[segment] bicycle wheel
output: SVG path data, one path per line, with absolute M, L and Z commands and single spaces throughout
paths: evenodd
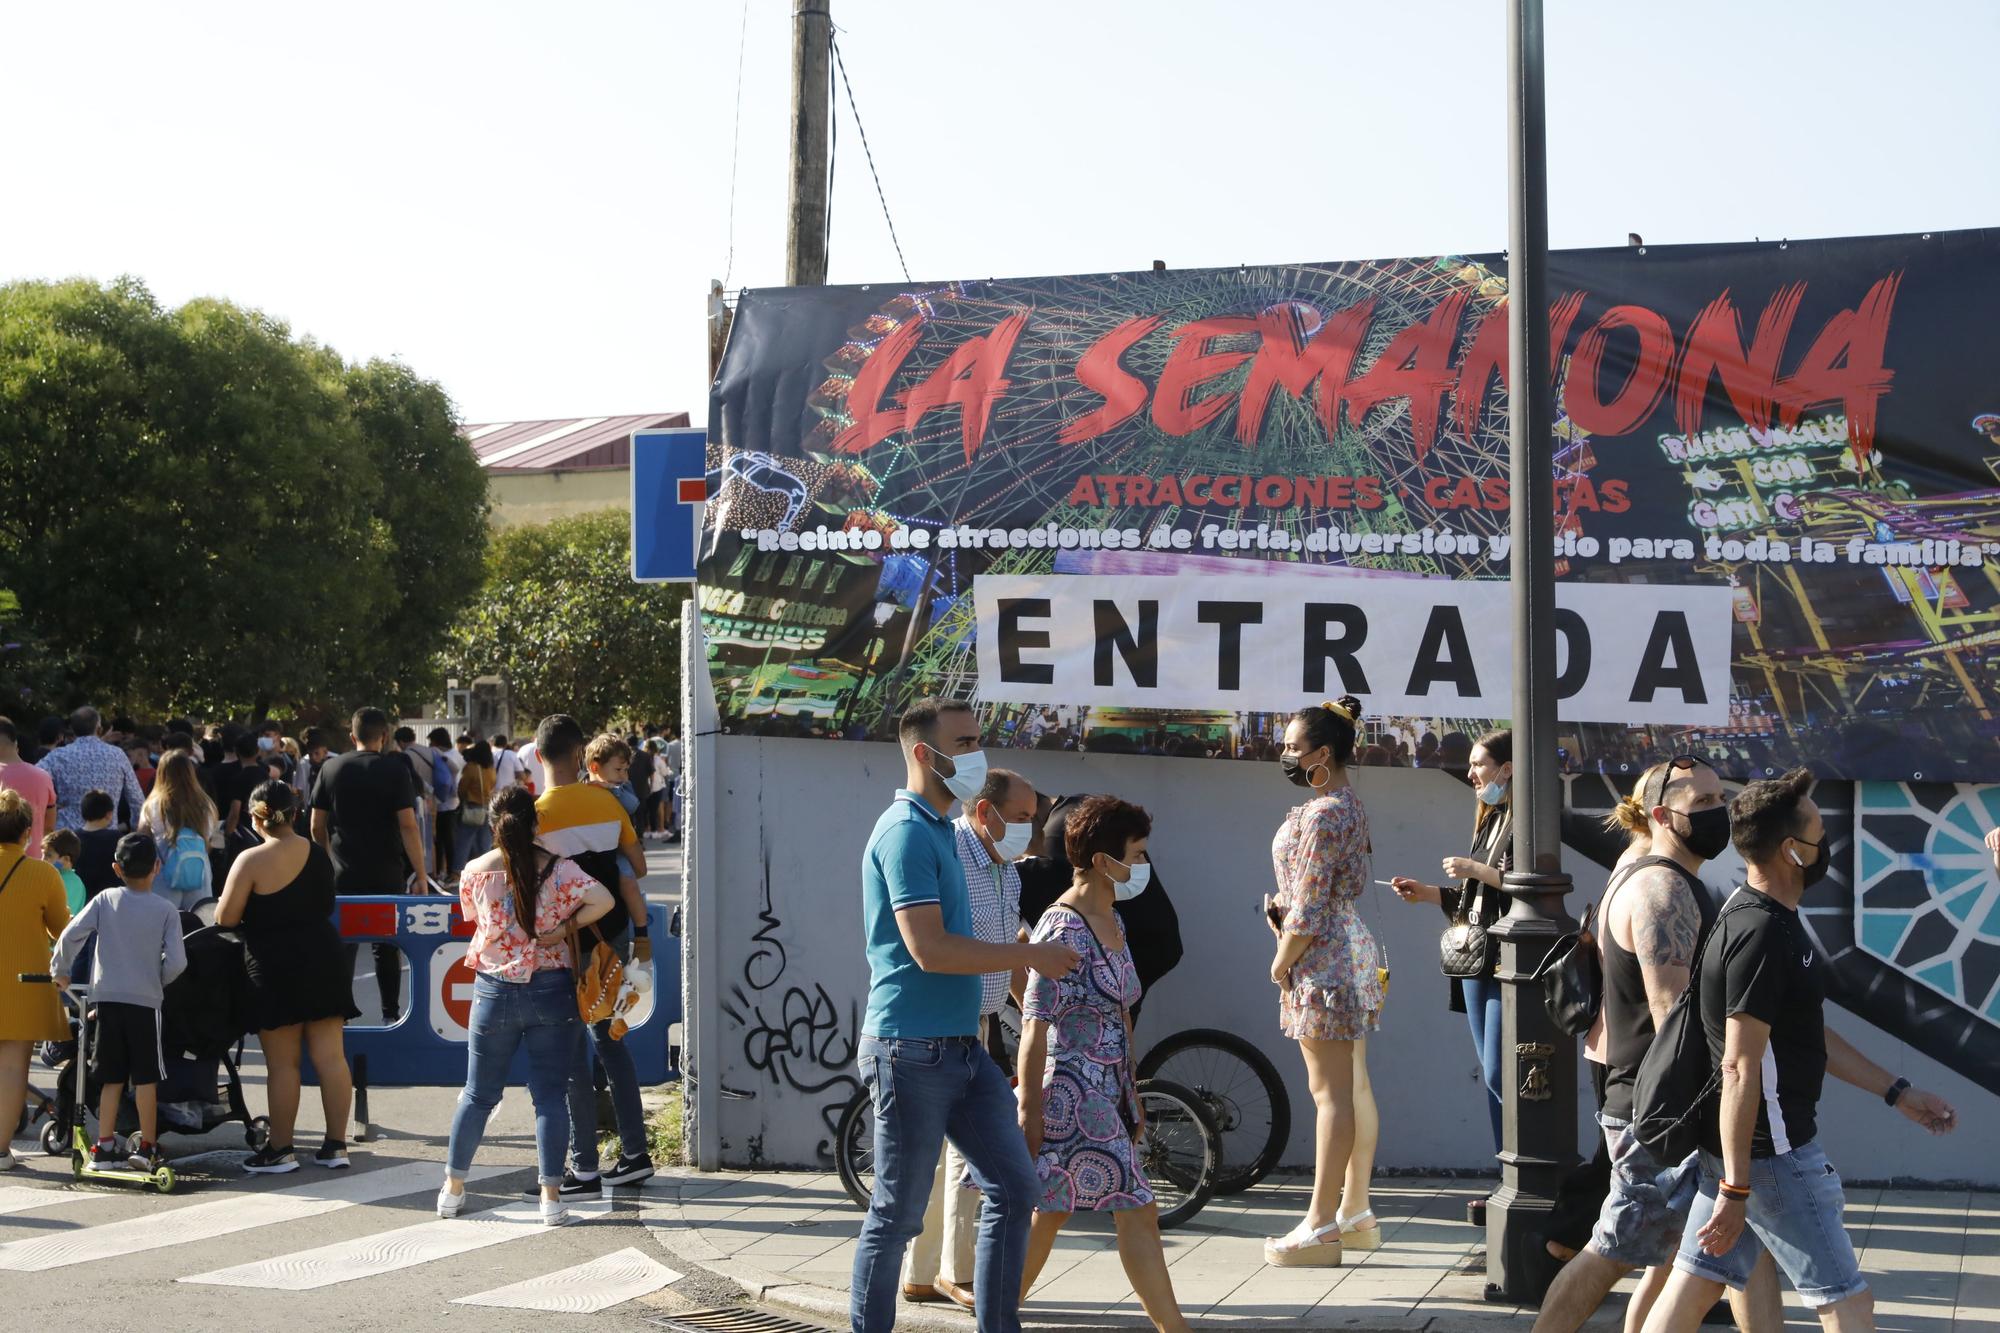
M 835 1148 L 837 1170 L 844 1189 L 856 1206 L 865 1209 L 871 1200 L 873 1179 L 874 1122 L 870 1095 L 864 1086 L 844 1109 L 837 1126 Z
M 1213 1192 L 1221 1196 L 1239 1193 L 1258 1183 L 1277 1165 L 1291 1134 L 1291 1110 L 1288 1093 L 1274 1065 L 1252 1042 L 1230 1031 L 1196 1029 L 1175 1033 L 1155 1045 L 1137 1067 L 1141 1080 L 1163 1078 L 1192 1089 L 1206 1106 L 1222 1139 L 1222 1158 Z
M 1141 1080 L 1137 1089 L 1147 1122 L 1134 1151 L 1139 1164 L 1156 1197 L 1161 1229 L 1172 1229 L 1195 1217 L 1210 1199 L 1223 1158 L 1219 1133 L 1202 1099 L 1192 1090 L 1168 1080 Z

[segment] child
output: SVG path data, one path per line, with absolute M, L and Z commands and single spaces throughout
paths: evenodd
M 113 861 L 117 844 L 127 830 L 112 823 L 116 807 L 111 795 L 101 790 L 92 790 L 85 794 L 79 809 L 85 823 L 79 837 L 81 850 L 76 860 L 75 869 L 84 886 L 86 899 L 118 883 Z
M 590 742 L 585 753 L 588 779 L 592 784 L 608 788 L 618 800 L 629 818 L 636 814 L 640 802 L 629 783 L 631 753 L 628 745 L 616 736 L 606 733 L 598 736 Z
M 88 897 L 83 880 L 73 867 L 83 848 L 77 834 L 70 830 L 58 830 L 45 836 L 42 842 L 43 857 L 60 871 L 69 910 L 72 917 L 82 909 Z
M 82 945 L 94 934 L 97 940 L 90 998 L 96 1016 L 92 1028 L 91 1072 L 100 1080 L 99 1133 L 88 1168 L 96 1172 L 118 1166 L 116 1126 L 125 1082 L 132 1082 L 140 1129 L 127 1162 L 134 1170 L 153 1171 L 162 1161 L 157 1145 L 157 1086 L 164 1074 L 161 1029 L 164 987 L 186 968 L 179 910 L 151 892 L 158 869 L 158 849 L 149 834 L 129 833 L 118 842 L 114 862 L 122 887 L 108 889 L 89 901 L 58 938 L 52 969 L 58 986 L 67 990 L 70 970 Z

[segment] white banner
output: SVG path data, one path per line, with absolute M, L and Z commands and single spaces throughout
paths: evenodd
M 980 575 L 972 582 L 977 624 L 978 697 L 984 702 L 1288 712 L 1344 693 L 1357 695 L 1374 715 L 1503 718 L 1512 716 L 1512 608 L 1508 582 L 1330 574 L 1268 576 Z M 1557 584 L 1559 716 L 1565 721 L 1685 724 L 1726 723 L 1730 688 L 1731 594 L 1725 586 Z

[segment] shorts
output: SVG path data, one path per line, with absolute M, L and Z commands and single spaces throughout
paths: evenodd
M 1652 1268 L 1672 1261 L 1684 1232 L 1697 1187 L 1697 1162 L 1694 1154 L 1676 1166 L 1663 1169 L 1648 1149 L 1637 1140 L 1625 1121 L 1600 1113 L 1599 1119 L 1611 1157 L 1610 1188 L 1587 1246 L 1592 1252 L 1630 1268 Z
M 102 1083 L 119 1082 L 136 1086 L 161 1083 L 164 1071 L 161 1012 L 148 1006 L 107 1001 L 95 1003 L 96 1018 L 91 1025 L 91 1075 Z
M 1698 1233 L 1713 1213 L 1722 1160 L 1704 1150 L 1700 1153 L 1699 1188 L 1674 1263 L 1678 1270 L 1742 1291 L 1759 1255 L 1765 1248 L 1809 1308 L 1826 1307 L 1868 1289 L 1843 1221 L 1844 1193 L 1840 1177 L 1816 1142 L 1774 1157 L 1753 1158 L 1744 1232 L 1726 1255 L 1714 1256 L 1701 1249 Z

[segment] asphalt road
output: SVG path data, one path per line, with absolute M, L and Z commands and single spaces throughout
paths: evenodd
M 238 1167 L 246 1151 L 240 1126 L 226 1125 L 205 1136 L 166 1141 L 183 1183 L 170 1195 L 104 1182 L 71 1183 L 68 1162 L 16 1143 L 21 1168 L 0 1175 L 0 1302 L 11 1328 L 86 1327 L 100 1331 L 324 1326 L 391 1330 L 433 1325 L 442 1318 L 468 1329 L 636 1328 L 667 1311 L 720 1301 L 727 1293 L 701 1281 L 683 1281 L 590 1315 L 452 1302 L 601 1261 L 615 1262 L 642 1284 L 654 1263 L 677 1267 L 647 1224 L 643 1189 L 615 1191 L 601 1214 L 553 1230 L 505 1218 L 439 1228 L 433 1210 L 457 1088 L 375 1088 L 371 1093 L 372 1139 L 352 1147 L 353 1169 L 332 1173 L 309 1165 L 284 1176 L 248 1177 Z M 532 1109 L 523 1089 L 510 1089 L 492 1119 L 474 1168 L 494 1172 L 471 1185 L 467 1213 L 525 1204 L 534 1162 Z M 650 843 L 649 899 L 678 902 L 679 848 Z M 309 1151 L 324 1131 L 314 1088 L 307 1088 L 295 1139 Z M 261 1061 L 252 1039 L 243 1071 L 252 1112 L 264 1110 Z M 376 988 L 366 975 L 357 978 L 356 1003 L 373 1007 Z M 586 1287 L 602 1289 L 594 1270 Z

